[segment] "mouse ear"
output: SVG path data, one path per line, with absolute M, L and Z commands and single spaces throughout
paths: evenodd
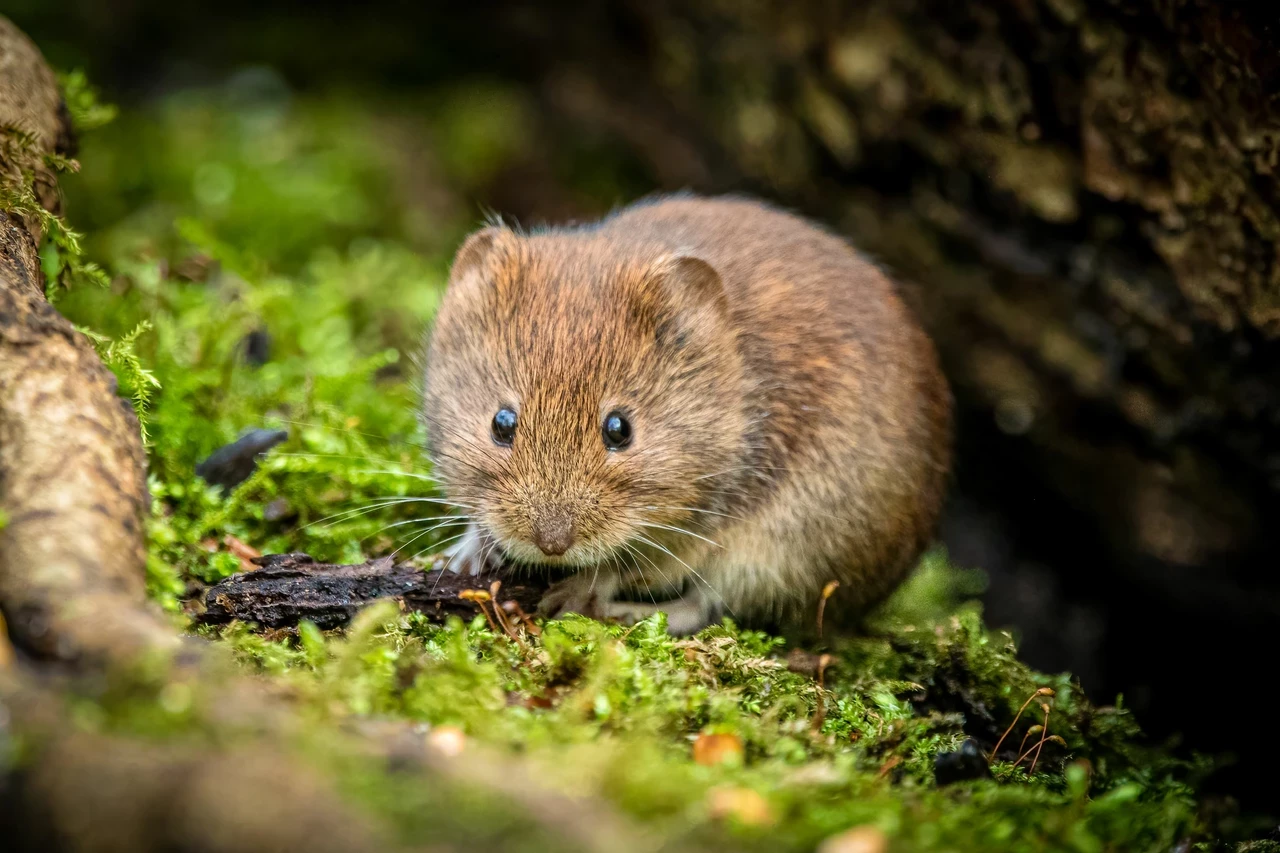
M 688 254 L 679 254 L 666 257 L 659 261 L 655 271 L 658 275 L 668 296 L 683 304 L 692 304 L 709 307 L 719 311 L 727 311 L 728 303 L 721 278 L 717 270 L 704 259 Z
M 507 228 L 500 226 L 488 226 L 466 237 L 456 254 L 449 273 L 451 281 L 462 280 L 468 273 L 481 269 L 494 252 L 511 239 L 512 234 Z

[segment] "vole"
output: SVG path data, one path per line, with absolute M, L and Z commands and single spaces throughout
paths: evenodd
M 951 396 L 932 343 L 882 271 L 840 238 L 803 218 L 749 198 L 682 195 L 645 199 L 591 224 L 523 232 L 495 223 L 469 236 L 458 250 L 428 344 L 424 405 L 429 454 L 446 495 L 470 516 L 466 534 L 448 551 L 450 569 L 475 573 L 489 560 L 568 572 L 547 594 L 540 609 L 552 617 L 571 612 L 630 621 L 663 610 L 672 634 L 691 633 L 728 614 L 743 624 L 785 624 L 803 613 L 809 620 L 828 581 L 841 583 L 832 607 L 858 614 L 892 592 L 930 541 L 944 495 L 951 455 Z

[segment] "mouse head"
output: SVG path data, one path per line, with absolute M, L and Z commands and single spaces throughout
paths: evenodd
M 583 567 L 619 559 L 637 543 L 694 544 L 673 528 L 698 529 L 730 470 L 741 465 L 746 429 L 742 363 L 722 283 L 715 269 L 695 256 L 636 245 L 624 246 L 589 229 L 525 235 L 492 226 L 470 236 L 458 252 L 430 340 L 424 410 L 430 453 L 444 488 L 498 544 L 507 558 L 518 562 Z

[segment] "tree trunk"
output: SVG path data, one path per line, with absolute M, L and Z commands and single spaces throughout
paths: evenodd
M 1199 712 L 1184 696 L 1226 695 L 1256 675 L 1252 659 L 1271 644 L 1280 601 L 1272 525 L 1280 506 L 1280 126 L 1280 9 L 1198 0 L 869 0 L 860 3 L 637 2 L 556 16 L 521 2 L 506 3 L 504 44 L 521 46 L 548 105 L 577 133 L 607 128 L 668 188 L 755 189 L 834 224 L 900 275 L 938 342 L 961 409 L 959 467 L 951 515 L 944 529 L 954 557 L 993 571 L 988 617 L 1020 626 L 1033 664 L 1076 669 L 1097 696 L 1122 690 L 1156 729 L 1195 728 Z M 1197 732 L 1201 747 L 1230 747 L 1236 735 L 1213 720 Z M 1217 662 L 1210 670 L 1188 668 L 1187 660 L 1209 655 Z

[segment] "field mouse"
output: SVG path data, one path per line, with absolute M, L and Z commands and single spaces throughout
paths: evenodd
M 827 608 L 858 614 L 898 586 L 931 538 L 942 501 L 951 457 L 951 397 L 931 342 L 883 272 L 835 235 L 791 213 L 748 198 L 679 195 L 645 199 L 592 224 L 519 231 L 496 223 L 469 236 L 457 252 L 428 345 L 423 412 L 431 457 L 446 496 L 469 515 L 467 531 L 447 553 L 452 570 L 477 573 L 487 561 L 550 568 L 568 575 L 549 590 L 540 609 L 551 617 L 573 612 L 628 621 L 664 610 L 672 634 L 693 633 L 727 613 L 741 623 L 773 625 L 812 615 L 825 584 L 838 579 L 840 591 Z

